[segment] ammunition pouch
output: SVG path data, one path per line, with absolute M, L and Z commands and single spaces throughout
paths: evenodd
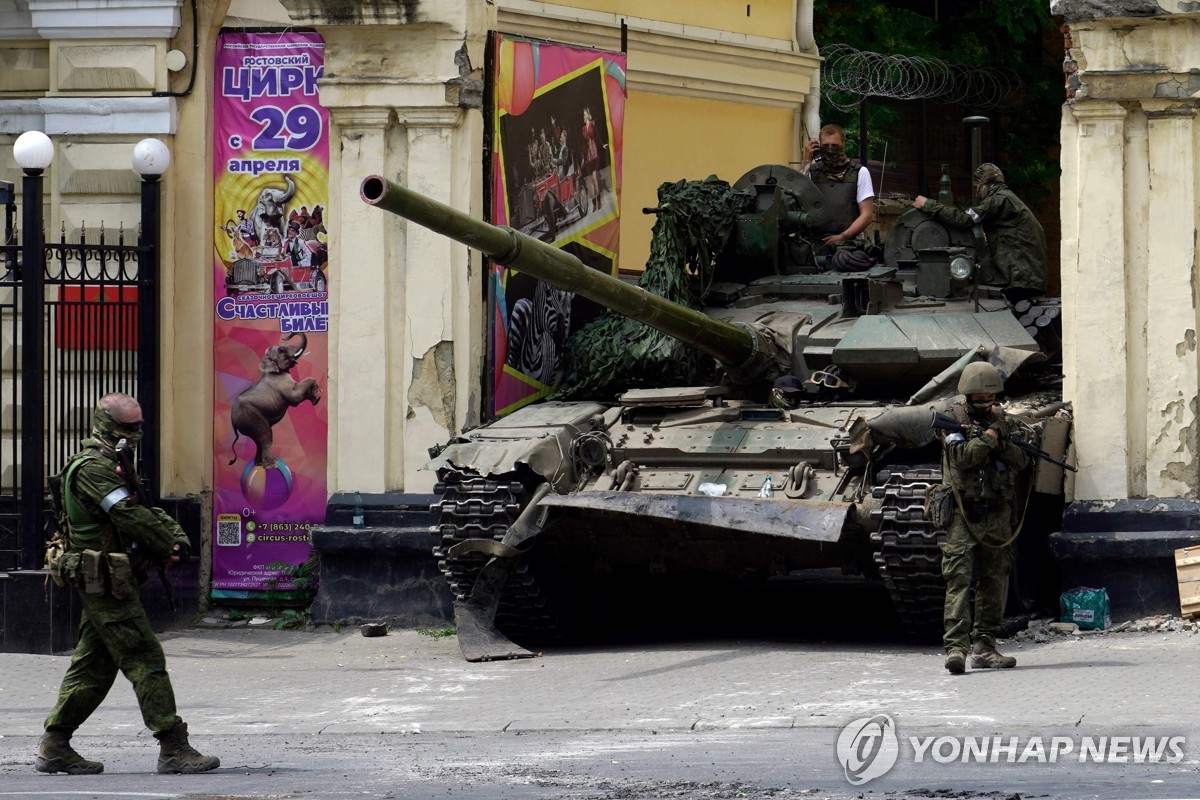
M 81 559 L 81 553 L 77 551 L 67 551 L 62 556 L 59 562 L 59 571 L 64 583 L 76 584 L 80 581 Z
M 80 587 L 85 594 L 96 596 L 110 594 L 114 599 L 121 600 L 137 596 L 141 582 L 137 575 L 133 561 L 129 555 L 122 553 L 104 553 L 94 550 L 65 551 L 50 569 L 51 576 L 59 586 L 64 586 L 69 583 Z
M 138 582 L 136 581 L 129 556 L 123 553 L 110 553 L 107 557 L 109 572 L 111 595 L 118 600 L 122 600 L 138 594 Z
M 80 553 L 80 561 L 79 576 L 82 587 L 85 594 L 98 596 L 105 594 L 104 558 L 104 554 L 95 550 L 85 550 Z
M 949 484 L 935 484 L 926 492 L 924 507 L 924 517 L 933 524 L 934 528 L 943 530 L 948 529 L 952 521 L 955 507 L 955 500 L 952 488 Z

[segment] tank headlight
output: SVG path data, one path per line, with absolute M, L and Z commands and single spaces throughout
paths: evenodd
M 971 276 L 973 269 L 972 262 L 964 256 L 958 256 L 951 260 L 950 269 L 951 276 L 955 279 L 960 280 L 965 280 Z

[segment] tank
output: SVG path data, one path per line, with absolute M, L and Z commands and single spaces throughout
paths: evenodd
M 809 569 L 836 569 L 884 584 L 896 615 L 915 641 L 940 641 L 944 592 L 939 563 L 945 534 L 924 518 L 924 494 L 941 479 L 940 449 L 930 421 L 953 402 L 958 374 L 972 360 L 987 359 L 1006 377 L 1007 409 L 1027 423 L 1028 440 L 1061 461 L 1067 455 L 1070 419 L 1061 397 L 1054 328 L 1059 303 L 1052 298 L 1014 308 L 996 291 L 975 284 L 974 238 L 947 230 L 922 212 L 910 209 L 893 225 L 879 263 L 862 272 L 832 272 L 804 234 L 824 219 L 820 193 L 803 175 L 785 166 L 764 164 L 730 187 L 735 205 L 696 309 L 587 267 L 569 253 L 509 228 L 492 226 L 375 175 L 362 180 L 364 202 L 432 229 L 560 290 L 587 296 L 616 315 L 701 355 L 696 379 L 680 385 L 654 385 L 655 367 L 591 383 L 591 396 L 532 404 L 433 448 L 428 466 L 438 475 L 434 551 L 452 590 L 460 647 L 470 661 L 522 657 L 551 636 L 570 603 L 587 602 L 584 587 L 634 574 L 649 580 L 700 574 L 723 576 L 738 585 Z M 1058 587 L 1042 568 L 1050 561 L 1044 538 L 1059 526 L 1065 474 L 1059 464 L 1038 460 L 1021 499 L 1023 518 L 1009 601 L 1027 606 Z M 654 241 L 672 214 L 693 221 L 704 216 L 686 205 L 692 183 L 661 187 Z

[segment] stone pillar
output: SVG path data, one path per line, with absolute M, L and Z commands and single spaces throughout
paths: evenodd
M 337 262 L 331 273 L 331 368 L 328 380 L 331 399 L 329 444 L 330 460 L 330 484 L 350 491 L 381 492 L 386 489 L 386 466 L 389 460 L 387 399 L 391 388 L 388 360 L 397 354 L 389 348 L 389 326 L 401 323 L 388 303 L 395 286 L 402 285 L 389 257 L 390 245 L 386 216 L 359 201 L 359 184 L 364 176 L 382 171 L 379 156 L 386 151 L 385 139 L 392 112 L 386 108 L 370 107 L 330 108 L 338 169 L 331 175 L 330 250 Z
M 1196 109 L 1192 104 L 1173 100 L 1144 100 L 1141 104 L 1148 118 L 1149 162 L 1149 184 L 1153 189 L 1148 196 L 1147 255 L 1148 277 L 1145 340 L 1151 344 L 1146 350 L 1146 434 L 1146 495 L 1160 497 L 1190 497 L 1200 483 L 1197 467 L 1197 303 L 1195 279 L 1197 172 L 1195 121 Z M 1130 337 L 1139 333 L 1131 327 Z
M 404 222 L 403 254 L 394 267 L 403 271 L 404 305 L 402 311 L 404 351 L 411 355 L 401 367 L 404 396 L 392 399 L 403 402 L 403 424 L 396 427 L 403 466 L 397 482 L 408 491 L 429 490 L 436 476 L 421 470 L 433 445 L 441 444 L 462 427 L 456 377 L 457 348 L 467 346 L 464 330 L 456 330 L 456 311 L 475 306 L 468 291 L 470 257 L 466 247 L 426 228 Z M 462 137 L 463 111 L 457 108 L 397 108 L 405 136 L 405 163 L 402 171 L 410 189 L 471 214 L 470 179 L 472 153 L 456 145 Z
M 1114 102 L 1079 102 L 1073 110 L 1077 126 L 1076 164 L 1064 173 L 1075 176 L 1075 187 L 1063 193 L 1086 201 L 1062 209 L 1065 228 L 1077 233 L 1074 263 L 1063 262 L 1063 272 L 1074 271 L 1073 279 L 1064 282 L 1077 288 L 1076 303 L 1092 298 L 1085 313 L 1075 313 L 1064 343 L 1064 372 L 1074 375 L 1070 396 L 1079 428 L 1076 437 L 1079 472 L 1075 482 L 1075 499 L 1127 497 L 1130 465 L 1127 433 L 1129 392 L 1125 340 L 1126 300 L 1124 154 L 1125 108 Z M 1106 435 L 1085 435 L 1097 431 L 1105 431 Z

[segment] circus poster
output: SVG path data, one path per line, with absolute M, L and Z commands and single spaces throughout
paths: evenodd
M 320 35 L 310 32 L 223 32 L 218 39 L 215 77 L 213 282 L 214 290 L 214 510 L 212 597 L 253 598 L 266 591 L 293 591 L 311 552 L 310 530 L 325 520 L 328 405 L 321 402 L 327 384 L 330 256 L 324 218 L 328 211 L 329 155 L 328 114 L 318 103 L 317 82 L 323 73 L 324 45 Z
M 623 119 L 626 95 L 624 54 L 498 35 L 493 38 L 493 122 L 491 222 L 508 226 L 574 254 L 588 266 L 616 276 L 618 258 Z M 493 413 L 500 416 L 550 394 L 564 379 L 564 345 L 568 336 L 604 310 L 595 303 L 493 263 L 489 298 L 494 323 L 490 356 Z

